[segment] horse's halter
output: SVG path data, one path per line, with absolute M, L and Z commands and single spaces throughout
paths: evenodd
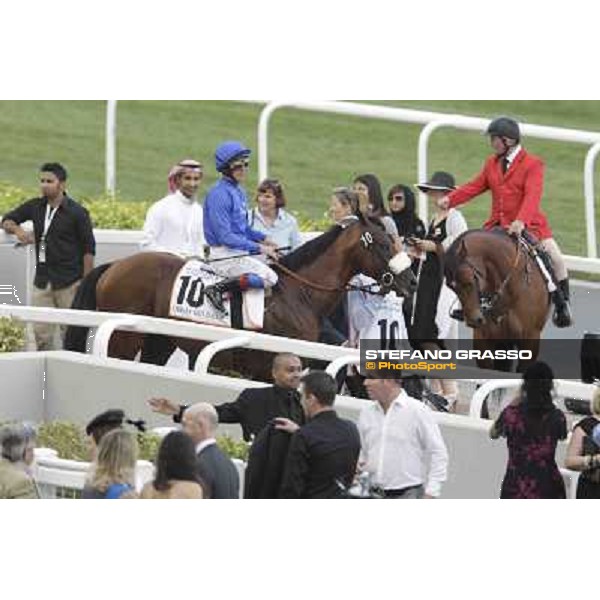
M 388 260 L 383 254 L 381 249 L 375 241 L 371 232 L 367 230 L 360 235 L 360 241 L 366 250 L 374 247 L 374 251 L 389 268 L 382 274 L 377 283 L 365 286 L 361 286 L 350 284 L 343 286 L 326 286 L 309 280 L 291 270 L 280 263 L 274 263 L 274 266 L 285 273 L 293 279 L 313 289 L 330 293 L 354 290 L 376 295 L 386 295 L 395 282 L 395 274 L 401 273 L 410 266 L 410 260 L 407 255 L 401 256 L 395 256 Z M 344 229 L 353 225 L 358 221 L 358 217 L 349 223 L 342 226 Z M 377 285 L 381 288 L 377 293 L 370 289 Z M 407 264 L 403 266 L 405 261 L 402 259 L 406 259 Z

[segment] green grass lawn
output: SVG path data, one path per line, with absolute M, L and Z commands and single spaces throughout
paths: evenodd
M 286 187 L 291 207 L 313 218 L 320 218 L 325 210 L 332 187 L 350 183 L 355 175 L 366 172 L 377 173 L 386 191 L 394 182 L 415 183 L 417 168 L 417 140 L 421 127 L 380 121 L 372 121 L 285 109 L 275 114 L 272 121 L 270 174 L 281 179 Z M 164 196 L 166 173 L 174 162 L 189 155 L 206 164 L 206 187 L 216 180 L 212 159 L 215 147 L 221 140 L 238 138 L 256 148 L 256 129 L 261 106 L 243 103 L 208 101 L 124 101 L 119 103 L 118 115 L 117 180 L 120 197 L 129 200 L 152 200 Z M 0 105 L 0 179 L 28 189 L 36 186 L 36 170 L 41 162 L 52 159 L 63 162 L 71 172 L 70 191 L 75 197 L 101 195 L 104 187 L 104 102 L 62 101 L 2 101 Z M 585 254 L 585 223 L 583 203 L 583 165 L 587 146 L 532 140 L 526 143 L 528 149 L 542 156 L 547 165 L 546 190 L 543 205 L 548 214 L 558 240 L 568 253 Z M 594 130 L 600 128 L 600 101 L 386 101 L 385 104 L 489 117 L 507 113 L 526 122 Z M 430 169 L 452 171 L 461 183 L 477 173 L 490 149 L 486 139 L 477 133 L 442 130 L 434 134 L 431 144 Z M 469 225 L 475 227 L 482 223 L 489 210 L 489 198 L 483 196 L 464 209 Z M 251 189 L 257 184 L 254 168 L 247 186 Z

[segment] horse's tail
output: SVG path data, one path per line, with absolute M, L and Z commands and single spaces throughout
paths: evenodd
M 83 278 L 79 286 L 71 306 L 72 309 L 89 310 L 96 310 L 96 287 L 99 280 L 103 274 L 113 263 L 106 263 L 95 268 Z M 89 328 L 85 327 L 68 326 L 65 334 L 64 345 L 64 349 L 67 350 L 85 353 Z

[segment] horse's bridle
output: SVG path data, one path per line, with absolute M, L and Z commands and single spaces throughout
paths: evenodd
M 485 280 L 485 275 L 466 257 L 461 261 L 472 269 L 476 288 L 482 313 L 486 318 L 490 318 L 497 323 L 502 319 L 503 315 L 494 313 L 498 303 L 502 297 L 506 288 L 517 268 L 521 254 L 521 242 L 517 239 L 517 252 L 514 260 L 507 274 L 496 291 L 492 292 L 481 292 L 480 278 Z
M 361 235 L 360 239 L 366 249 L 369 250 L 372 245 L 374 250 L 374 252 L 388 268 L 380 277 L 378 283 L 380 289 L 378 293 L 365 288 L 371 287 L 373 286 L 355 286 L 351 284 L 348 284 L 348 289 L 353 289 L 367 292 L 376 295 L 384 295 L 388 293 L 393 286 L 395 279 L 395 274 L 392 266 L 393 256 L 389 259 L 386 258 L 381 247 L 374 242 L 371 232 L 367 230 Z
M 373 245 L 374 251 L 389 268 L 382 274 L 377 283 L 365 286 L 361 286 L 353 284 L 347 284 L 343 286 L 326 286 L 309 280 L 291 270 L 280 263 L 273 263 L 273 267 L 279 269 L 290 277 L 311 288 L 329 293 L 351 291 L 360 291 L 374 295 L 386 295 L 393 286 L 395 279 L 395 275 L 393 269 L 390 265 L 393 259 L 387 260 L 378 244 L 376 244 L 370 231 L 368 229 L 360 236 L 360 240 L 367 251 Z M 374 286 L 379 286 L 379 291 L 372 291 Z

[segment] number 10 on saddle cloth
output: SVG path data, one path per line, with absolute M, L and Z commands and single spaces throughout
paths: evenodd
M 213 264 L 209 265 L 199 260 L 189 260 L 184 265 L 175 278 L 171 294 L 169 309 L 169 316 L 174 318 L 223 327 L 232 327 L 231 321 L 230 298 L 224 297 L 223 302 L 227 313 L 223 313 L 215 307 L 204 293 L 205 288 L 223 280 L 223 276 L 219 275 L 219 267 Z M 263 326 L 264 308 L 264 289 L 250 289 L 243 293 L 242 313 L 244 329 L 260 330 Z

